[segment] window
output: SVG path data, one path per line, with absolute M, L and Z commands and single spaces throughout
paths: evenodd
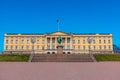
M 70 43 L 70 39 L 67 39 L 67 43 Z
M 95 44 L 95 40 L 93 40 L 93 44 Z
M 18 46 L 16 46 L 16 50 L 18 50 Z
M 91 50 L 91 46 L 88 46 L 88 49 Z
M 50 49 L 50 46 L 48 44 L 47 49 Z
M 65 39 L 63 39 L 62 42 L 65 43 Z
M 79 51 L 80 50 L 80 46 L 78 46 Z
M 42 50 L 44 50 L 44 46 L 42 46 Z
M 111 42 L 109 39 L 108 41 L 109 45 Z
M 22 40 L 22 44 L 24 44 L 24 40 Z
M 50 39 L 47 39 L 47 43 L 50 43 Z
M 39 46 L 37 46 L 38 51 L 39 50 Z
M 16 40 L 16 44 L 18 44 L 18 40 Z
M 101 44 L 101 40 L 99 40 L 99 44 Z
M 6 44 L 8 44 L 8 40 L 6 40 Z
M 96 50 L 96 46 L 94 46 L 94 50 Z
M 85 44 L 85 40 L 83 40 L 83 44 Z
M 104 46 L 104 50 L 106 50 L 106 46 Z
M 104 45 L 106 42 L 106 40 L 104 40 Z
M 13 40 L 11 40 L 11 44 L 13 44 Z
M 13 48 L 13 46 L 11 46 L 11 51 Z
M 83 46 L 83 50 L 85 50 L 85 46 Z
M 21 49 L 22 49 L 23 51 L 24 47 L 23 45 Z
M 80 40 L 78 40 L 78 44 L 80 44 Z
M 100 45 L 99 47 L 100 51 L 102 48 Z
M 70 49 L 70 46 L 68 44 L 67 49 Z
M 27 40 L 27 44 L 29 44 L 29 40 Z
M 8 46 L 6 46 L 6 50 L 8 50 Z
M 109 46 L 109 50 L 111 50 L 111 46 Z
M 37 40 L 37 43 L 39 43 L 39 40 Z
M 55 40 L 52 40 L 52 43 L 55 43 Z
M 55 49 L 55 46 L 52 46 L 52 49 Z

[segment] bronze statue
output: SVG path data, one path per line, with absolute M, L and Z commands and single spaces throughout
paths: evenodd
M 62 42 L 62 38 L 63 37 L 59 36 L 57 38 L 58 45 L 63 45 L 61 44 Z

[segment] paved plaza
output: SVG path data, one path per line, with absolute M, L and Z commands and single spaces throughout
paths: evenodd
M 37 63 L 21 62 L 1 62 L 0 65 L 0 80 L 120 80 L 120 62 L 84 62 L 86 63 L 78 62 L 73 62 L 75 63 L 69 62 L 57 62 L 59 63 L 53 62 L 41 62 Z

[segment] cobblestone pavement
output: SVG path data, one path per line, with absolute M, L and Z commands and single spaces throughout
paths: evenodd
M 41 62 L 37 63 L 21 62 L 0 62 L 0 80 L 120 80 L 120 62 L 89 62 L 81 63 L 83 62 L 78 63 L 80 62 L 71 63 L 73 62 L 58 62 L 60 63 L 52 62 Z

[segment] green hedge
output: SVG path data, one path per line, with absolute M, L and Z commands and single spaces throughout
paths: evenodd
M 0 57 L 0 62 L 27 62 L 29 58 L 30 55 L 28 54 L 20 54 L 22 55 L 14 54 L 1 54 Z
M 97 62 L 98 61 L 120 61 L 120 54 L 94 54 L 94 56 Z

